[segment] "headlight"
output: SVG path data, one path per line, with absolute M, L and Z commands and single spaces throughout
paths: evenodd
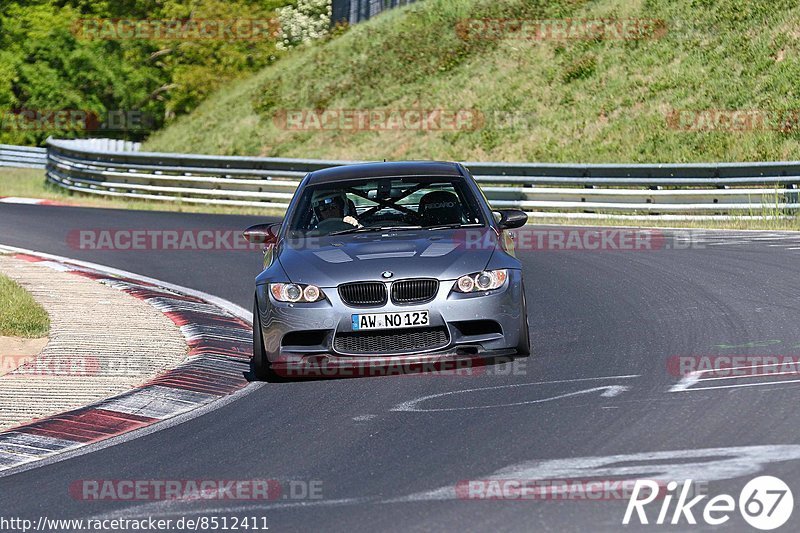
M 287 283 L 274 283 L 270 285 L 270 290 L 274 298 L 279 301 L 294 303 L 299 302 L 306 303 L 315 302 L 324 299 L 324 295 L 319 287 L 312 285 L 306 285 Z
M 485 271 L 460 277 L 457 281 L 454 290 L 461 293 L 479 292 L 497 289 L 503 286 L 507 278 L 507 270 L 502 269 L 500 270 Z

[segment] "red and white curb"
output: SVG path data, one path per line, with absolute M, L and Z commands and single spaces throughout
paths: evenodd
M 249 383 L 244 374 L 249 372 L 252 349 L 252 328 L 242 315 L 244 310 L 225 301 L 227 309 L 220 305 L 222 300 L 189 290 L 181 291 L 173 286 L 138 276 L 129 277 L 107 268 L 48 255 L 25 251 L 14 253 L 16 258 L 39 263 L 44 266 L 89 278 L 127 293 L 148 303 L 163 313 L 179 326 L 189 346 L 188 358 L 185 362 L 130 391 L 87 406 L 37 420 L 0 432 L 0 472 L 101 442 L 200 408 L 243 389 Z
M 70 205 L 58 201 L 52 200 L 34 198 L 18 197 L 0 197 L 0 203 L 14 204 L 37 205 L 64 206 Z

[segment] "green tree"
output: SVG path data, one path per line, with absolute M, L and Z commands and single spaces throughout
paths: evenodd
M 255 40 L 214 40 L 94 39 L 81 32 L 82 21 L 99 19 L 216 20 L 256 19 L 265 21 L 274 18 L 276 8 L 292 3 L 287 0 L 159 0 L 12 0 L 0 7 L 0 142 L 32 144 L 40 144 L 50 135 L 65 137 L 88 135 L 71 127 L 61 129 L 23 128 L 15 118 L 15 110 L 33 110 L 40 112 L 63 110 L 83 110 L 102 118 L 115 110 L 132 111 L 153 119 L 144 125 L 156 128 L 193 109 L 210 93 L 224 83 L 257 70 L 275 61 L 278 56 L 274 37 Z M 101 131 L 94 135 L 142 138 L 148 134 L 138 124 L 133 131 Z

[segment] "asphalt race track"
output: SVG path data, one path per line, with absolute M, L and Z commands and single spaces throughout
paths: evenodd
M 180 425 L 115 446 L 0 479 L 0 507 L 3 515 L 33 518 L 263 516 L 271 531 L 407 531 L 466 530 L 619 531 L 627 500 L 485 501 L 459 497 L 454 489 L 460 481 L 542 476 L 582 480 L 613 475 L 597 466 L 631 467 L 628 478 L 666 471 L 690 474 L 697 482 L 707 482 L 708 494 L 738 494 L 747 481 L 759 474 L 777 475 L 800 495 L 800 384 L 794 376 L 729 379 L 676 387 L 682 379 L 669 366 L 673 356 L 800 355 L 800 236 L 702 232 L 692 247 L 678 246 L 670 233 L 665 249 L 650 251 L 521 251 L 524 265 L 534 356 L 518 365 L 507 363 L 472 376 L 398 376 L 267 384 L 242 399 Z M 249 309 L 254 275 L 258 274 L 262 255 L 251 251 L 93 251 L 69 245 L 67 235 L 74 229 L 240 229 L 264 219 L 253 217 L 145 212 L 2 204 L 0 208 L 0 243 L 101 263 L 211 293 Z M 323 499 L 299 501 L 81 501 L 69 496 L 69 484 L 84 479 L 212 479 L 245 480 L 262 478 L 321 482 Z M 729 530 L 753 530 L 734 512 L 726 525 Z M 795 513 L 785 530 L 800 530 L 800 513 Z M 679 530 L 703 530 L 682 521 Z M 660 504 L 647 508 L 652 523 Z M 597 462 L 586 457 L 624 456 Z M 636 523 L 631 529 L 661 530 Z

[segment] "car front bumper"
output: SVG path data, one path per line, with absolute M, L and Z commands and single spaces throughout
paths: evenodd
M 357 364 L 368 360 L 374 365 L 380 361 L 410 363 L 452 360 L 482 356 L 510 355 L 514 353 L 526 325 L 521 271 L 512 269 L 504 286 L 494 291 L 466 294 L 452 292 L 455 280 L 440 281 L 438 292 L 433 300 L 423 304 L 397 305 L 390 301 L 382 307 L 350 307 L 342 301 L 336 288 L 322 288 L 327 298 L 319 302 L 291 304 L 277 301 L 270 295 L 267 284 L 257 285 L 258 310 L 267 359 L 274 365 L 311 358 L 335 365 Z M 337 336 L 355 338 L 364 335 L 396 335 L 381 345 L 387 347 L 393 339 L 403 339 L 404 329 L 353 332 L 352 325 L 352 314 L 413 311 L 422 309 L 429 311 L 429 329 L 435 329 L 445 334 L 444 340 L 439 334 L 438 342 L 427 347 L 408 349 L 401 343 L 374 353 L 353 352 L 343 348 L 343 342 L 337 342 Z

